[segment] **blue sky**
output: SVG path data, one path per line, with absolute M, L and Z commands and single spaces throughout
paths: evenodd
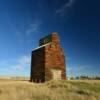
M 60 36 L 61 40 L 61 44 L 64 49 L 66 58 L 67 72 L 68 76 L 71 76 L 70 75 L 72 68 L 75 76 L 80 75 L 100 76 L 100 1 L 98 0 L 46 0 L 0 0 L 0 75 L 3 76 L 29 76 L 30 74 L 30 58 L 32 49 L 37 48 L 39 39 L 46 35 L 48 35 L 52 32 L 58 32 Z

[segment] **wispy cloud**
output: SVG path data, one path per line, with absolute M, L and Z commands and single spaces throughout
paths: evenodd
M 22 23 L 19 25 L 14 24 L 11 20 L 10 23 L 10 25 L 14 32 L 17 37 L 18 41 L 22 43 L 23 42 L 28 42 L 33 40 L 29 39 L 35 34 L 36 34 L 40 31 L 41 25 L 42 23 L 40 19 L 36 18 L 28 20 L 26 22 Z
M 41 23 L 39 20 L 35 20 L 35 22 L 31 23 L 27 29 L 25 30 L 25 34 L 28 35 L 33 34 L 39 31 Z
M 30 64 L 31 59 L 30 56 L 27 56 L 25 55 L 23 56 L 18 59 L 18 63 L 22 65 L 26 64 Z
M 25 72 L 27 75 L 30 71 L 31 57 L 29 56 L 23 55 L 25 56 L 21 56 L 20 58 L 8 61 L 5 61 L 4 66 L 2 62 L 0 65 L 1 67 L 0 74 L 2 72 L 3 75 L 19 75 L 17 76 L 21 75 L 25 75 Z M 2 63 L 2 67 L 1 65 Z M 4 62 L 4 61 L 3 60 L 3 62 Z M 7 63 L 7 64 L 6 65 L 6 63 Z
M 70 77 L 72 73 L 76 76 L 80 76 L 84 74 L 84 75 L 88 75 L 87 71 L 90 70 L 91 73 L 91 66 L 87 65 L 83 65 L 79 66 L 81 65 L 76 66 L 72 65 L 74 66 L 68 66 L 67 69 L 69 78 Z
M 69 78 L 73 72 L 74 77 L 75 76 L 83 76 L 81 75 L 90 76 L 100 76 L 100 68 L 92 65 L 80 65 L 74 66 L 75 65 L 71 66 L 67 66 L 67 74 Z
M 56 14 L 60 15 L 61 16 L 65 15 L 73 5 L 74 4 L 76 0 L 70 0 L 67 2 L 62 6 L 60 8 L 56 10 Z

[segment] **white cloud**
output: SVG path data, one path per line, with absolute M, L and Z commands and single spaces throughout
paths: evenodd
M 21 23 L 20 25 L 13 24 L 15 23 L 11 20 L 9 26 L 10 24 L 10 26 L 15 34 L 19 42 L 21 43 L 25 42 L 23 43 L 29 43 L 33 41 L 34 40 L 30 39 L 33 35 L 33 34 L 37 34 L 40 30 L 41 26 L 41 20 L 38 18 L 33 18 L 35 19 L 28 18 L 30 19 L 27 19 L 25 23 Z
M 34 34 L 35 33 L 39 31 L 41 22 L 38 20 L 35 21 L 35 22 L 29 25 L 29 26 L 25 31 L 26 35 Z
M 11 69 L 15 69 L 17 71 L 23 71 L 28 68 L 30 67 L 31 60 L 30 56 L 24 56 L 20 57 L 20 58 L 16 60 L 16 64 L 12 65 L 11 68 Z
M 18 63 L 22 65 L 26 64 L 30 64 L 31 62 L 31 60 L 30 56 L 22 56 L 22 57 L 18 59 Z
M 61 8 L 56 10 L 56 14 L 60 14 L 58 15 L 62 16 L 68 12 L 71 7 L 72 7 L 76 0 L 70 0 L 64 4 Z
M 72 65 L 74 66 L 68 66 L 67 69 L 67 73 L 69 78 L 73 72 L 74 77 L 75 76 L 88 75 L 91 73 L 91 75 L 95 73 L 92 73 L 91 67 L 92 67 L 94 66 L 86 65 L 80 65 L 76 66 Z
M 2 66 L 0 69 L 0 73 L 1 72 L 6 75 L 6 74 L 9 75 L 24 75 L 24 73 L 29 73 L 30 72 L 31 58 L 32 57 L 28 56 L 24 55 L 25 56 L 22 56 L 17 59 L 12 60 L 8 61 L 4 61 L 8 63 L 6 65 L 5 63 L 3 67 L 3 63 Z

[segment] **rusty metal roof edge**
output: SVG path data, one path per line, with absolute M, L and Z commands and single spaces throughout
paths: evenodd
M 49 43 L 48 43 L 44 45 L 38 47 L 32 50 L 33 51 L 34 51 L 41 48 L 51 44 L 53 43 L 51 42 Z

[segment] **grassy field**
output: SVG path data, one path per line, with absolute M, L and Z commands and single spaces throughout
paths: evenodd
M 27 81 L 21 81 L 5 80 L 0 80 L 0 100 L 100 100 L 100 81 L 92 81 L 94 80 L 89 81 L 83 80 L 85 81 L 74 81 L 76 80 L 72 81 L 51 81 L 43 84 L 39 84 L 31 83 Z

